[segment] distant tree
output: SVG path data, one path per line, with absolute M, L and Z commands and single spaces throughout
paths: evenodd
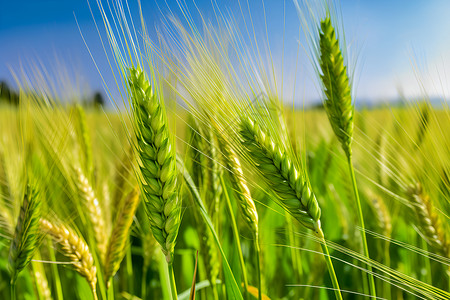
M 98 108 L 102 108 L 104 106 L 105 102 L 103 97 L 101 93 L 99 92 L 95 92 L 92 102 L 94 107 Z
M 13 105 L 17 105 L 19 102 L 19 95 L 13 90 L 11 90 L 7 83 L 5 81 L 1 81 L 0 84 L 0 102 L 6 102 Z
M 1 81 L 0 84 L 0 98 L 4 99 L 5 100 L 10 98 L 10 91 L 9 87 L 5 81 Z

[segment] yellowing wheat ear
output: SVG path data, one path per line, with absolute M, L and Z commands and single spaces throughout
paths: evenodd
M 417 185 L 411 185 L 408 189 L 408 195 L 414 212 L 417 218 L 417 226 L 420 231 L 429 244 L 439 251 L 440 254 L 447 258 L 450 258 L 450 243 L 447 237 L 447 233 L 442 223 L 430 198 L 424 191 L 420 183 L 415 184 Z
M 118 213 L 114 224 L 112 233 L 109 240 L 104 267 L 105 271 L 104 272 L 105 281 L 109 288 L 109 279 L 118 271 L 121 262 L 125 254 L 126 244 L 130 233 L 134 215 L 139 204 L 139 194 L 137 186 L 122 202 L 118 210 Z
M 150 220 L 151 229 L 155 238 L 161 246 L 167 262 L 171 263 L 173 259 L 173 252 L 180 224 L 181 212 L 177 191 L 176 157 L 169 130 L 164 106 L 161 100 L 154 93 L 149 81 L 146 77 L 144 72 L 136 69 L 130 69 L 128 77 L 130 91 L 132 98 L 134 129 L 137 142 L 137 151 L 140 162 L 140 168 L 142 176 L 141 186 L 147 213 Z
M 97 277 L 96 276 L 97 272 L 92 255 L 88 246 L 85 241 L 70 228 L 62 224 L 56 224 L 42 218 L 39 223 L 41 231 L 47 234 L 57 243 L 61 245 L 63 255 L 69 258 L 74 269 L 87 280 L 92 291 L 95 299 L 97 299 L 96 290 Z

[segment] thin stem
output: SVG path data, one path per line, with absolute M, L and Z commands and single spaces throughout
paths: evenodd
M 146 287 L 147 269 L 147 265 L 148 264 L 144 263 L 142 274 L 141 291 L 141 299 L 144 300 L 146 299 Z
M 291 253 L 291 257 L 295 279 L 296 282 L 301 282 L 301 278 L 303 277 L 303 270 L 300 262 L 301 260 L 300 255 L 300 251 L 296 251 L 296 249 L 292 247 L 291 247 L 290 251 Z M 297 245 L 294 233 L 295 231 L 294 224 L 291 216 L 286 210 L 285 214 L 285 218 L 287 223 L 288 228 L 288 232 L 289 244 L 292 245 Z M 298 299 L 302 298 L 300 295 L 301 292 L 299 288 L 294 290 L 295 296 L 295 298 Z
M 160 250 L 160 256 L 158 259 L 158 268 L 160 280 L 161 281 L 162 295 L 164 300 L 167 300 L 171 298 L 169 284 L 169 273 L 167 265 L 164 254 Z
M 63 295 L 61 283 L 57 264 L 50 264 L 50 267 L 53 274 L 54 281 L 56 292 L 56 299 L 61 300 L 63 299 Z M 47 239 L 49 255 L 51 261 L 56 261 L 56 258 L 52 242 L 50 239 Z
M 254 240 L 255 244 L 255 249 L 257 261 L 256 268 L 257 266 L 257 278 L 258 296 L 258 300 L 262 300 L 262 285 L 261 281 L 260 256 L 259 236 L 259 235 L 256 231 Z
M 16 300 L 16 287 L 15 289 L 16 284 L 15 279 L 13 282 L 12 280 L 10 285 L 11 291 L 11 298 L 12 300 Z
M 387 275 L 386 281 L 384 283 L 384 297 L 386 297 L 388 299 L 392 298 L 391 297 L 391 286 L 389 278 L 389 274 L 385 274 Z M 385 250 L 384 258 L 385 260 L 385 265 L 388 267 L 390 267 L 390 254 L 389 250 L 390 246 L 390 242 L 388 241 L 387 240 L 384 246 Z
M 172 297 L 173 300 L 177 300 L 178 299 L 177 296 L 176 284 L 173 269 L 173 263 L 171 262 L 172 263 L 168 263 L 168 269 L 169 273 L 170 285 Z
M 348 156 L 348 164 L 352 182 L 353 187 L 354 195 L 357 205 L 358 216 L 360 224 L 362 230 L 361 234 L 363 243 L 364 255 L 368 258 L 370 258 L 367 243 L 364 221 L 359 195 L 357 187 L 354 169 L 351 156 Z M 368 264 L 367 267 L 371 296 L 376 297 L 376 292 L 374 278 L 372 274 L 372 266 Z
M 131 251 L 131 247 L 128 247 L 128 249 L 126 253 L 126 271 L 128 280 L 127 283 L 127 288 L 129 293 L 133 295 L 134 294 L 134 290 L 133 269 L 132 256 Z
M 113 278 L 110 278 L 110 284 L 107 292 L 108 294 L 108 299 L 110 300 L 114 300 L 114 282 Z M 94 297 L 95 299 L 95 294 Z
M 333 286 L 335 293 L 336 299 L 341 300 L 343 299 L 341 294 L 339 285 L 330 256 L 328 251 L 328 247 L 327 247 L 325 238 L 323 232 L 321 228 L 320 227 L 317 233 L 316 233 L 318 237 L 322 239 L 323 243 L 321 243 L 323 254 L 324 252 L 324 257 L 326 261 L 327 266 Z
M 225 183 L 222 175 L 221 174 L 220 178 L 224 193 L 226 201 L 227 206 L 230 214 L 230 221 L 232 228 L 235 242 L 238 249 L 238 255 L 241 267 L 242 274 L 244 286 L 244 290 L 245 299 L 249 299 L 248 294 L 248 285 L 247 274 L 243 257 L 240 241 L 239 237 L 239 233 L 234 215 L 233 209 L 231 203 Z

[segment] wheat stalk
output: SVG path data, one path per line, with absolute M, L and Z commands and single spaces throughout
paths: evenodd
M 39 220 L 41 213 L 41 202 L 36 191 L 32 187 L 28 186 L 26 190 L 25 194 L 16 225 L 13 239 L 10 248 L 8 261 L 11 274 L 11 285 L 14 286 L 18 275 L 30 262 L 37 248 L 39 241 L 39 232 L 38 228 L 39 224 Z
M 40 229 L 45 233 L 51 236 L 55 242 L 61 245 L 63 254 L 70 259 L 72 265 L 77 272 L 86 279 L 94 295 L 95 299 L 97 299 L 96 292 L 96 284 L 97 280 L 96 273 L 97 271 L 89 248 L 85 241 L 70 228 L 60 223 L 55 224 L 45 219 L 40 219 Z
M 370 257 L 366 239 L 364 219 L 358 192 L 352 159 L 352 144 L 354 120 L 354 107 L 352 104 L 350 79 L 347 72 L 347 68 L 344 63 L 344 58 L 341 52 L 338 38 L 331 21 L 331 17 L 329 15 L 320 22 L 319 43 L 319 48 L 320 52 L 318 60 L 322 74 L 320 76 L 323 87 L 324 97 L 324 106 L 333 131 L 338 138 L 345 153 L 346 154 L 356 202 L 359 222 L 362 229 L 361 234 L 364 254 L 368 257 Z M 371 265 L 368 266 L 369 273 L 368 274 L 371 296 L 376 296 L 376 289 Z
M 120 206 L 118 210 L 118 214 L 115 221 L 112 233 L 109 240 L 104 267 L 104 279 L 109 288 L 109 279 L 116 273 L 125 254 L 126 245 L 135 213 L 139 203 L 139 193 L 137 187 L 132 190 Z

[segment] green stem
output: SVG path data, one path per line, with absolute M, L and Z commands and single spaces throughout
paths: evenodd
M 147 265 L 145 262 L 144 264 L 142 276 L 141 289 L 141 299 L 144 300 L 146 299 L 146 287 L 147 269 Z
M 317 233 L 316 233 L 319 238 L 323 240 L 321 244 L 323 253 L 324 253 L 324 257 L 326 261 L 327 266 L 334 289 L 336 298 L 336 299 L 341 300 L 343 299 L 341 294 L 339 285 L 330 256 L 328 251 L 328 247 L 327 247 L 325 238 L 323 232 L 321 228 L 320 227 Z
M 108 290 L 108 300 L 114 300 L 114 282 L 113 278 L 110 278 L 110 284 Z
M 300 251 L 296 251 L 295 247 L 290 247 L 291 257 L 295 279 L 296 282 L 301 282 L 301 278 L 303 277 L 303 270 L 300 262 L 301 260 L 300 255 Z M 287 224 L 288 228 L 288 232 L 289 244 L 292 245 L 297 245 L 294 233 L 296 231 L 295 230 L 291 215 L 286 211 L 285 213 L 285 217 Z M 301 295 L 301 289 L 295 289 L 294 292 L 295 294 L 295 298 L 298 299 L 302 298 Z
M 385 282 L 384 283 L 384 297 L 388 299 L 392 298 L 391 297 L 391 286 L 389 276 L 389 274 L 387 274 L 387 277 Z M 390 267 L 390 252 L 389 250 L 390 246 L 390 242 L 388 241 L 386 241 L 385 246 L 385 253 L 384 257 L 385 261 L 385 265 L 388 267 Z
M 231 203 L 225 183 L 222 175 L 221 174 L 220 178 L 224 193 L 226 201 L 227 206 L 230 214 L 230 221 L 232 228 L 235 242 L 238 249 L 238 255 L 241 267 L 242 274 L 244 286 L 244 291 L 245 299 L 249 299 L 248 294 L 248 285 L 247 274 L 243 257 L 240 241 L 239 237 L 239 233 L 234 215 L 233 209 Z
M 14 280 L 13 282 L 12 280 L 10 285 L 11 291 L 11 300 L 16 300 L 16 290 L 15 285 L 16 287 L 16 281 Z
M 219 299 L 218 292 L 217 284 L 214 282 L 212 283 L 211 284 L 213 296 L 213 299 L 216 300 L 218 300 Z
M 367 243 L 364 221 L 359 195 L 357 187 L 355 174 L 351 156 L 347 156 L 348 164 L 352 182 L 354 194 L 356 201 L 359 221 L 360 223 L 362 240 L 363 244 L 364 254 L 367 258 L 370 258 Z M 372 274 L 372 266 L 368 264 L 367 266 L 370 289 L 371 295 L 372 297 L 376 297 L 376 292 L 374 278 Z
M 61 283 L 59 275 L 58 266 L 57 264 L 50 264 L 51 272 L 52 270 L 55 285 L 56 293 L 57 298 L 55 299 L 62 300 L 63 296 Z M 50 239 L 47 239 L 49 255 L 51 261 L 56 261 L 56 258 L 52 242 Z
M 262 286 L 261 279 L 260 252 L 259 240 L 259 236 L 258 232 L 256 232 L 254 241 L 255 243 L 255 249 L 257 261 L 256 268 L 257 266 L 257 277 L 258 283 L 257 281 L 258 293 L 258 300 L 262 300 Z
M 131 251 L 131 247 L 128 247 L 128 250 L 126 254 L 126 271 L 128 280 L 127 285 L 128 292 L 133 295 L 134 293 L 134 289 L 133 270 L 132 255 Z
M 168 269 L 169 273 L 170 285 L 172 297 L 173 300 L 177 300 L 178 299 L 177 296 L 176 284 L 173 269 L 173 263 L 171 262 L 172 263 L 168 263 Z
M 160 250 L 160 256 L 158 259 L 158 268 L 161 286 L 163 299 L 166 300 L 172 299 L 171 298 L 169 284 L 169 275 L 168 268 L 165 266 L 167 265 L 164 254 Z

